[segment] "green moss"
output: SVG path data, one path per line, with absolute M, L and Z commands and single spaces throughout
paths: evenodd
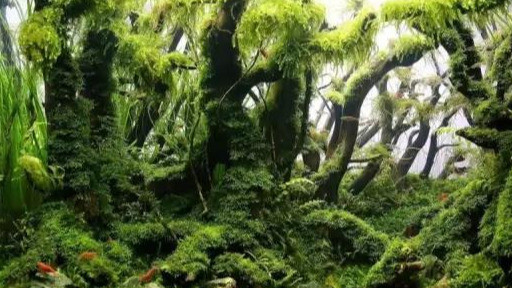
M 427 51 L 434 49 L 435 47 L 434 41 L 424 36 L 420 35 L 415 35 L 413 36 L 403 36 L 398 39 L 393 45 L 392 49 L 394 53 L 395 57 L 402 61 L 406 58 L 417 55 L 423 55 Z
M 26 253 L 19 257 L 13 259 L 9 259 L 9 263 L 3 267 L 0 271 L 0 284 L 5 285 L 13 285 L 16 283 L 27 283 L 30 279 L 30 275 L 36 272 L 37 268 L 36 263 L 39 261 L 43 261 L 47 262 L 54 261 L 53 251 L 49 250 L 39 249 L 29 249 Z
M 470 128 L 466 128 L 456 131 L 457 135 L 463 137 L 477 145 L 483 148 L 488 149 L 498 150 L 504 155 L 509 154 L 512 149 L 512 133 L 509 131 L 498 131 L 497 129 L 493 129 L 472 127 Z
M 512 257 L 512 177 L 509 176 L 506 184 L 504 190 L 500 192 L 497 206 L 496 215 L 496 228 L 493 240 L 490 247 L 493 254 L 499 257 L 505 257 L 509 259 Z
M 509 122 L 512 118 L 512 113 L 504 108 L 503 100 L 497 99 L 496 97 L 492 97 L 492 98 L 481 101 L 478 105 L 474 110 L 473 116 L 475 123 L 484 127 L 494 127 L 498 129 L 504 129 L 508 126 Z
M 210 198 L 208 207 L 214 211 L 214 216 L 219 223 L 224 223 L 245 231 L 248 242 L 253 233 L 264 233 L 264 224 L 253 216 L 258 214 L 261 209 L 264 208 L 265 200 L 272 192 L 275 187 L 273 181 L 274 179 L 270 173 L 265 169 L 239 166 L 227 170 L 219 186 L 214 189 Z
M 302 96 L 305 90 L 304 81 L 300 78 L 296 78 L 290 79 L 286 78 L 278 81 L 272 84 L 266 97 L 266 108 L 260 117 L 265 130 L 265 134 L 268 143 L 273 143 L 272 150 L 274 160 L 277 170 L 283 175 L 283 179 L 288 179 L 288 174 L 297 155 L 295 149 L 300 137 L 301 125 L 300 119 L 302 113 L 299 106 L 302 101 Z
M 435 29 L 445 28 L 450 23 L 459 17 L 460 11 L 456 8 L 458 0 L 435 0 L 426 2 L 419 0 L 393 0 L 389 1 L 386 1 L 381 8 L 381 17 L 386 22 L 399 20 L 408 22 L 409 25 L 413 27 L 419 27 L 421 30 L 434 32 Z
M 167 84 L 171 79 L 171 72 L 178 67 L 192 67 L 193 63 L 190 58 L 179 52 L 174 52 L 166 54 L 161 52 L 165 49 L 165 42 L 155 34 L 133 34 L 123 33 L 120 37 L 118 61 L 131 72 L 141 76 L 144 81 L 148 84 L 152 84 L 158 81 L 162 81 Z
M 30 225 L 35 225 L 27 228 L 34 232 L 29 234 L 26 240 L 24 253 L 19 257 L 11 259 L 10 264 L 0 269 L 0 283 L 4 284 L 27 283 L 37 271 L 37 262 L 49 263 L 76 282 L 87 283 L 94 286 L 104 286 L 115 285 L 121 277 L 126 276 L 132 272 L 130 250 L 118 243 L 103 243 L 94 239 L 92 233 L 87 231 L 83 219 L 77 218 L 74 213 L 61 204 L 45 205 L 31 217 Z M 98 255 L 90 260 L 80 259 L 80 255 L 84 252 L 93 252 Z
M 494 53 L 492 65 L 490 73 L 493 78 L 497 81 L 497 92 L 498 98 L 504 99 L 502 98 L 508 91 L 512 84 L 512 73 L 510 68 L 512 65 L 512 36 L 509 35 L 503 39 L 500 39 L 501 41 Z
M 283 204 L 297 203 L 300 204 L 307 202 L 313 199 L 314 193 L 316 189 L 316 185 L 311 181 L 307 179 L 303 178 L 297 178 L 289 181 L 281 185 L 279 190 L 279 194 L 276 202 L 280 202 Z
M 325 62 L 333 61 L 340 62 L 347 60 L 355 62 L 361 62 L 367 59 L 368 54 L 373 44 L 373 39 L 378 29 L 378 22 L 376 14 L 371 9 L 363 9 L 356 18 L 342 25 L 335 30 L 328 32 L 320 33 L 314 36 L 310 44 L 313 54 L 317 54 Z
M 251 259 L 242 254 L 236 253 L 226 253 L 216 258 L 213 268 L 216 274 L 220 276 L 233 277 L 237 280 L 238 285 L 242 287 L 287 287 L 286 284 L 296 280 L 295 271 L 280 259 L 276 257 L 275 253 L 272 251 L 260 249 L 253 255 L 254 259 Z
M 22 24 L 20 31 L 19 42 L 21 51 L 29 61 L 33 62 L 39 66 L 46 66 L 52 64 L 56 60 L 60 53 L 61 49 L 61 41 L 56 26 L 59 22 L 63 12 L 57 9 L 46 8 L 33 14 L 29 19 Z
M 230 243 L 226 236 L 227 227 L 223 226 L 204 226 L 196 232 L 182 240 L 179 244 L 175 252 L 165 260 L 163 265 L 161 266 L 161 270 L 166 273 L 173 283 L 184 281 L 193 281 L 208 272 L 211 262 L 210 253 L 220 250 L 226 249 Z
M 454 203 L 448 208 L 442 211 L 429 223 L 424 228 L 420 233 L 417 240 L 421 242 L 421 250 L 425 255 L 432 254 L 443 259 L 450 253 L 458 250 L 463 251 L 468 251 L 472 248 L 478 246 L 478 238 L 476 234 L 480 221 L 489 202 L 491 191 L 484 181 L 479 181 L 475 180 L 459 191 L 456 194 Z
M 499 281 L 503 274 L 503 272 L 495 261 L 481 254 L 477 254 L 464 257 L 453 278 L 450 282 L 450 287 L 459 288 L 483 288 L 500 287 Z
M 238 280 L 239 285 L 244 285 L 244 287 L 253 287 L 256 285 L 262 285 L 265 287 L 269 287 L 271 282 L 270 275 L 251 259 L 247 258 L 242 254 L 236 253 L 226 253 L 216 258 L 213 268 L 216 274 L 223 276 L 228 276 L 233 277 Z
M 462 14 L 469 13 L 484 13 L 491 9 L 497 8 L 505 4 L 507 1 L 499 0 L 480 1 L 468 0 L 433 0 L 429 1 L 415 0 L 392 0 L 384 2 L 381 8 L 381 16 L 384 22 L 395 21 L 405 21 L 411 26 L 421 30 L 436 34 L 440 30 L 445 29 L 456 20 L 460 18 Z
M 386 285 L 392 285 L 389 287 L 395 287 L 393 284 L 399 285 L 405 283 L 408 285 L 417 281 L 417 277 L 415 271 L 408 271 L 406 264 L 420 261 L 417 252 L 417 248 L 413 242 L 405 242 L 401 240 L 395 239 L 387 246 L 386 251 L 378 262 L 373 266 L 372 266 L 364 280 L 363 285 L 365 287 L 386 287 Z
M 110 285 L 114 283 L 119 283 L 119 278 L 120 272 L 118 264 L 106 258 L 100 256 L 88 261 L 81 261 L 78 265 L 77 269 L 75 273 L 79 274 L 86 282 L 91 284 L 94 287 L 101 287 Z
M 364 279 L 367 274 L 370 267 L 362 265 L 352 265 L 348 266 L 343 266 L 333 273 L 328 276 L 325 280 L 323 287 L 334 288 L 359 288 Z
M 488 248 L 491 244 L 493 240 L 495 232 L 496 226 L 496 216 L 498 199 L 495 198 L 490 204 L 482 218 L 479 228 L 478 235 L 479 245 L 482 250 Z
M 54 187 L 53 180 L 47 170 L 43 163 L 39 158 L 27 155 L 25 155 L 19 158 L 20 165 L 25 171 L 29 176 L 31 180 L 37 188 L 43 191 L 49 192 Z
M 305 36 L 317 31 L 324 16 L 324 11 L 321 6 L 313 2 L 301 3 L 290 0 L 266 0 L 262 1 L 258 1 L 248 7 L 241 20 L 237 32 L 237 39 L 242 51 L 248 53 L 269 43 L 276 41 L 285 45 L 294 45 L 295 42 L 303 40 Z
M 339 210 L 318 210 L 312 212 L 306 216 L 305 221 L 308 225 L 325 229 L 327 229 L 330 238 L 334 248 L 340 250 L 339 252 L 344 254 L 350 260 L 352 258 L 370 262 L 378 260 L 384 251 L 389 239 L 386 235 L 380 232 L 376 231 L 364 221 L 347 212 Z

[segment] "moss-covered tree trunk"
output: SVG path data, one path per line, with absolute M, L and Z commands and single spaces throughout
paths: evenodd
M 379 126 L 381 127 L 380 145 L 382 145 L 390 150 L 392 138 L 393 138 L 393 124 L 394 108 L 389 95 L 385 89 L 379 89 L 381 98 L 380 103 L 382 103 L 380 114 Z M 370 161 L 360 175 L 353 181 L 348 189 L 348 191 L 355 195 L 361 193 L 368 184 L 373 180 L 380 170 L 383 160 L 382 156 L 381 158 Z M 378 86 L 386 85 L 388 81 L 384 81 Z
M 271 85 L 269 93 L 266 100 L 266 106 L 268 110 L 263 113 L 262 118 L 265 123 L 265 136 L 268 143 L 271 143 L 272 152 L 278 173 L 282 174 L 283 178 L 286 179 L 290 178 L 291 167 L 296 157 L 295 150 L 301 129 L 301 122 L 299 118 L 301 110 L 299 106 L 301 97 L 304 93 L 305 86 L 299 77 L 294 79 L 282 79 Z
M 360 110 L 366 96 L 376 83 L 382 79 L 388 72 L 397 67 L 411 65 L 420 59 L 423 55 L 424 49 L 432 47 L 419 41 L 417 47 L 404 51 L 397 50 L 392 52 L 389 56 L 384 56 L 380 55 L 379 58 L 364 66 L 350 78 L 344 92 L 343 120 L 342 118 L 340 137 L 341 142 L 337 149 L 333 158 L 329 160 L 315 176 L 314 179 L 318 186 L 316 193 L 317 197 L 324 199 L 332 203 L 336 203 L 338 199 L 338 189 L 341 181 L 346 172 L 352 156 L 356 142 L 359 124 Z

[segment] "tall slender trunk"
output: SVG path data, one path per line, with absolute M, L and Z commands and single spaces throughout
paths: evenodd
M 420 177 L 424 178 L 428 178 L 432 169 L 434 165 L 436 156 L 440 150 L 441 147 L 438 146 L 438 138 L 437 131 L 433 131 L 433 132 L 430 138 L 430 143 L 428 152 L 424 167 L 421 173 L 420 172 Z M 448 126 L 450 120 L 455 114 L 459 110 L 454 110 L 444 117 L 443 118 L 440 125 L 439 125 L 438 129 Z
M 378 158 L 380 159 L 373 160 L 369 162 L 363 171 L 351 184 L 348 190 L 354 195 L 361 193 L 367 186 L 376 176 L 379 172 L 384 158 Z M 393 106 L 391 101 L 384 99 L 385 106 L 381 109 L 385 110 L 381 112 L 380 127 L 382 127 L 381 131 L 381 135 L 380 144 L 385 146 L 390 151 L 390 146 L 393 136 Z M 385 94 L 379 97 L 390 97 Z
M 412 143 L 407 147 L 405 152 L 402 155 L 397 164 L 395 178 L 397 183 L 401 183 L 405 176 L 409 171 L 419 153 L 428 140 L 430 132 L 430 126 L 429 119 L 422 116 L 423 119 L 420 120 L 420 125 L 419 129 L 418 134 Z M 440 86 L 438 83 L 433 89 L 433 95 L 431 99 L 429 104 L 431 107 L 435 107 L 439 101 L 441 97 L 439 90 Z

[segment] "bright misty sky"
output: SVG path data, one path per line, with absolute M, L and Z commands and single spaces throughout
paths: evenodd
M 314 0 L 326 6 L 326 17 L 330 26 L 337 26 L 347 20 L 349 15 L 345 12 L 346 0 Z M 395 27 L 388 27 L 383 29 L 377 36 L 376 42 L 380 49 L 386 48 L 391 39 L 397 38 L 397 33 Z M 414 73 L 422 76 L 422 77 L 435 74 L 433 63 L 422 60 L 413 66 Z M 362 108 L 362 113 L 361 118 L 363 122 L 366 119 L 372 118 L 372 107 L 376 94 L 376 89 L 374 89 L 367 98 Z M 421 171 L 426 155 L 430 143 L 426 143 L 412 167 L 410 171 L 417 172 Z M 7 9 L 7 18 L 12 30 L 16 30 L 20 22 L 20 16 L 17 9 Z M 397 158 L 404 150 L 407 143 L 408 133 L 403 135 L 399 145 L 400 148 L 395 149 Z M 456 115 L 452 121 L 452 125 L 458 127 L 466 126 L 467 123 L 462 115 Z M 322 100 L 318 99 L 313 104 L 311 110 L 311 118 L 315 119 L 319 112 L 320 104 Z M 439 138 L 439 145 L 453 142 L 453 136 L 446 134 L 442 134 Z M 366 0 L 365 3 L 377 8 L 386 0 Z M 436 164 L 432 171 L 434 175 L 440 174 L 443 165 L 441 161 L 436 161 Z M 444 149 L 438 156 L 438 160 L 449 157 L 449 149 Z M 442 69 L 446 69 L 446 57 L 437 53 L 439 58 Z M 395 91 L 400 83 L 396 81 L 390 81 L 389 87 L 391 91 Z M 18 0 L 19 5 L 24 9 L 21 10 L 26 10 L 26 2 L 32 0 Z M 329 77 L 321 80 L 319 86 L 329 82 Z M 336 74 L 332 68 L 329 68 L 324 71 L 329 74 Z M 324 115 L 322 119 L 326 121 L 328 110 L 323 110 Z M 437 125 L 437 120 L 432 123 L 434 129 Z M 378 138 L 372 140 L 377 142 Z

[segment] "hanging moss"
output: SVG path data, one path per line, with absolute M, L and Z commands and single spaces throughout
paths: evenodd
M 166 43 L 158 35 L 152 34 L 135 34 L 125 33 L 120 35 L 120 40 L 117 61 L 131 72 L 140 76 L 146 85 L 152 85 L 159 81 L 166 83 L 170 83 L 172 76 L 171 72 L 180 67 L 188 68 L 193 68 L 194 64 L 190 58 L 179 52 L 164 53 L 161 51 L 165 50 Z
M 483 13 L 488 10 L 498 8 L 504 5 L 508 1 L 500 0 L 479 1 L 467 0 L 433 0 L 429 1 L 415 0 L 393 0 L 384 2 L 381 8 L 381 17 L 387 22 L 396 20 L 405 21 L 412 27 L 418 28 L 422 31 L 426 31 L 430 33 L 436 34 L 438 29 L 442 30 L 446 28 L 455 21 L 460 18 L 462 14 L 471 13 Z
M 242 52 L 246 54 L 267 44 L 275 41 L 284 45 L 294 45 L 294 42 L 303 40 L 306 35 L 310 35 L 317 31 L 324 17 L 324 11 L 323 7 L 313 2 L 302 3 L 291 0 L 262 0 L 254 2 L 248 7 L 241 20 L 237 32 L 237 38 Z
M 41 67 L 46 67 L 56 61 L 61 51 L 61 40 L 56 27 L 60 21 L 63 12 L 61 10 L 49 8 L 45 8 L 45 9 L 35 12 L 27 21 L 22 24 L 20 31 L 19 42 L 21 51 L 28 60 Z
M 333 61 L 340 63 L 346 60 L 358 63 L 366 60 L 373 44 L 373 40 L 375 35 L 378 30 L 378 22 L 376 13 L 369 9 L 363 9 L 354 20 L 349 21 L 333 31 L 319 33 L 312 38 L 310 45 L 313 54 L 317 54 L 322 61 L 327 62 Z
M 415 35 L 411 36 L 402 36 L 392 45 L 392 49 L 394 53 L 399 60 L 400 61 L 404 61 L 406 57 L 411 57 L 411 55 L 422 55 L 427 51 L 435 49 L 435 44 L 433 40 L 429 38 L 422 35 Z

